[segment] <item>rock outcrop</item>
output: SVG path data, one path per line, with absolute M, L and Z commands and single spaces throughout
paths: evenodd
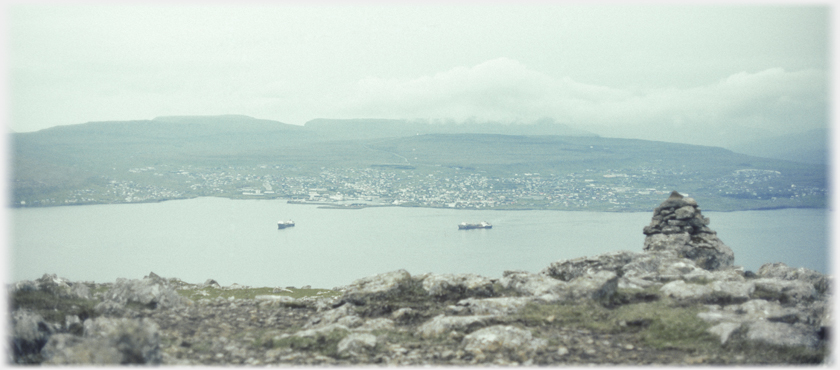
M 234 284 L 225 288 L 212 279 L 202 284 L 190 284 L 152 274 L 140 280 L 121 279 L 109 284 L 73 283 L 49 274 L 35 281 L 18 282 L 9 287 L 13 300 L 10 340 L 14 363 L 73 364 L 261 365 L 274 364 L 297 365 L 442 365 L 683 364 L 788 364 L 825 362 L 828 352 L 831 328 L 832 278 L 813 270 L 789 267 L 781 263 L 766 264 L 754 273 L 733 265 L 733 252 L 718 239 L 694 201 L 675 193 L 654 211 L 653 223 L 643 230 L 648 235 L 642 252 L 622 251 L 553 262 L 540 272 L 506 271 L 498 279 L 471 274 L 412 274 L 402 269 L 359 279 L 347 285 L 309 297 L 294 298 L 295 288 L 255 289 Z M 236 298 L 254 291 L 248 298 Z
M 674 250 L 679 256 L 694 260 L 699 267 L 709 270 L 718 270 L 734 265 L 734 252 L 717 237 L 715 232 L 708 227 L 710 221 L 708 217 L 703 217 L 696 201 L 691 198 L 685 198 L 674 190 L 669 198 L 655 208 L 651 223 L 642 230 L 645 235 L 644 250 L 649 251 Z

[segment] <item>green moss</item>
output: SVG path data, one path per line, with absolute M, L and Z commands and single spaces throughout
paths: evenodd
M 18 291 L 13 293 L 11 297 L 11 302 L 12 310 L 23 308 L 31 310 L 42 316 L 45 321 L 64 324 L 66 315 L 76 315 L 83 321 L 88 318 L 94 318 L 98 316 L 93 307 L 99 302 L 93 300 L 78 298 L 61 297 L 38 289 L 37 291 Z
M 655 301 L 621 305 L 612 309 L 598 303 L 590 302 L 575 304 L 530 304 L 520 311 L 517 318 L 529 326 L 546 325 L 577 328 L 609 333 L 634 333 L 645 345 L 655 348 L 671 348 L 693 350 L 719 348 L 719 339 L 705 331 L 710 325 L 697 317 L 698 313 L 704 310 L 701 306 L 679 307 L 672 304 L 669 300 L 662 299 Z
M 696 315 L 706 309 L 699 306 L 689 307 L 678 307 L 666 306 L 661 302 L 634 305 L 630 305 L 617 309 L 616 315 L 618 319 L 629 320 L 635 320 L 650 321 L 649 326 L 640 332 L 642 340 L 648 345 L 655 348 L 704 349 L 719 348 L 719 338 L 705 331 L 711 326 Z
M 345 330 L 334 330 L 326 332 L 320 332 L 313 336 L 288 336 L 280 339 L 272 340 L 272 347 L 279 348 L 289 348 L 300 351 L 311 351 L 318 352 L 324 355 L 333 356 L 337 355 L 337 346 L 339 342 L 347 336 L 349 332 Z

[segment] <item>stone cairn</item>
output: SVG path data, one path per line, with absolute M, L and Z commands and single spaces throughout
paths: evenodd
M 718 270 L 734 265 L 734 252 L 717 237 L 717 233 L 708 227 L 710 221 L 708 217 L 703 217 L 700 209 L 694 199 L 683 196 L 674 190 L 670 196 L 655 209 L 650 225 L 644 227 L 643 232 L 646 236 L 644 244 L 644 251 L 674 250 L 681 257 L 694 260 L 698 266 L 708 270 Z

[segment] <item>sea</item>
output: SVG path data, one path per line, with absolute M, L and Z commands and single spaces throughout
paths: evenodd
M 308 204 L 290 204 L 283 200 L 234 200 L 225 198 L 205 197 L 156 203 L 96 205 L 9 209 L 8 246 L 5 257 L 7 282 L 36 279 L 47 273 L 75 281 L 114 282 L 117 278 L 140 279 L 152 272 L 167 278 L 175 277 L 190 283 L 202 283 L 211 278 L 224 286 L 234 284 L 257 287 L 295 287 L 332 288 L 349 284 L 362 277 L 403 269 L 414 275 L 429 273 L 472 273 L 499 279 L 506 270 L 538 272 L 553 262 L 621 250 L 642 252 L 644 237 L 641 229 L 650 223 L 652 211 L 627 213 L 529 210 L 470 210 L 400 207 L 370 207 L 358 209 L 330 209 Z M 712 220 L 710 226 L 735 253 L 735 264 L 755 272 L 764 263 L 778 262 L 831 274 L 829 228 L 832 211 L 824 209 L 782 209 L 774 210 L 727 212 L 702 212 Z M 458 230 L 460 222 L 476 223 L 484 220 L 492 224 L 492 229 Z M 277 221 L 292 220 L 297 225 L 279 231 Z

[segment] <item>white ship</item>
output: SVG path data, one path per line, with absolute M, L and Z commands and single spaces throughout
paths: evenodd
M 469 224 L 465 222 L 463 222 L 458 225 L 459 229 L 465 230 L 468 229 L 488 229 L 493 228 L 491 224 L 485 221 L 483 221 L 477 224 Z
M 279 221 L 278 224 L 278 229 L 282 229 L 295 226 L 295 225 L 294 221 L 290 221 L 292 220 L 288 221 Z

